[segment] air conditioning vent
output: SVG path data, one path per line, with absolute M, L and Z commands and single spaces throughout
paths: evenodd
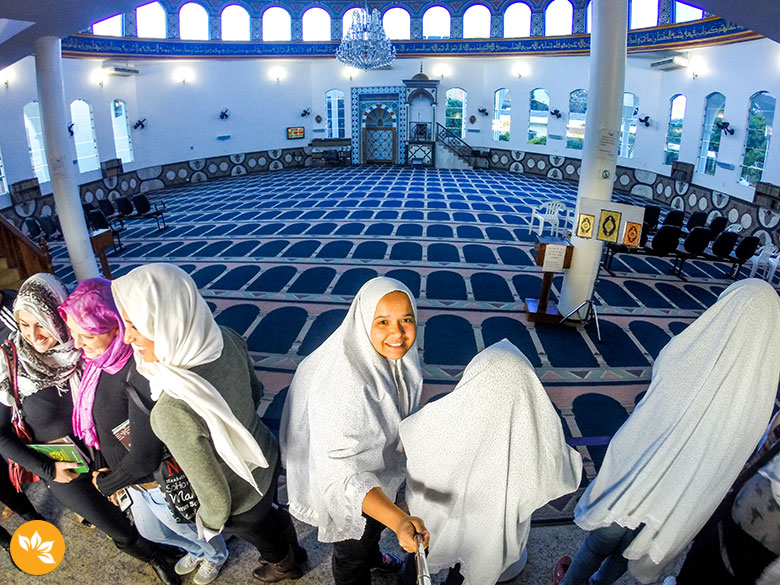
M 132 67 L 127 66 L 115 65 L 108 65 L 103 67 L 103 72 L 108 75 L 121 76 L 130 76 L 137 75 L 141 72 L 137 69 Z
M 662 59 L 651 63 L 651 69 L 665 71 L 688 67 L 688 58 L 680 55 Z

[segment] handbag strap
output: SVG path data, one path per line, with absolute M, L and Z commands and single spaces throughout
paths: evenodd
M 126 390 L 130 398 L 139 409 L 146 414 L 150 415 L 150 410 L 143 402 L 136 386 L 131 382 L 130 377 L 133 371 L 133 368 L 129 368 L 125 378 L 125 384 Z

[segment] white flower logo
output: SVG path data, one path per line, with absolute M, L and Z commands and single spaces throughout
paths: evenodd
M 20 547 L 25 551 L 38 552 L 38 558 L 42 563 L 49 564 L 55 564 L 55 561 L 51 554 L 51 552 L 54 542 L 52 541 L 43 541 L 43 540 L 36 530 L 30 539 L 20 534 L 18 537 Z

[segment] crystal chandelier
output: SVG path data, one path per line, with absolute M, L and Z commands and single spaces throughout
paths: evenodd
M 344 36 L 341 43 L 336 52 L 337 59 L 347 65 L 364 70 L 370 70 L 390 65 L 396 56 L 396 51 L 383 29 L 379 12 L 375 8 L 370 14 L 366 5 L 353 11 L 351 26 Z

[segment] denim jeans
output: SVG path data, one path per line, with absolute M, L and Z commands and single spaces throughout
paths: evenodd
M 611 585 L 626 572 L 628 562 L 622 554 L 632 541 L 639 528 L 631 530 L 614 523 L 608 526 L 597 529 L 589 533 L 574 558 L 571 565 L 560 585 Z
M 216 563 L 220 563 L 227 557 L 228 553 L 223 537 L 219 535 L 208 542 L 199 538 L 194 524 L 183 524 L 177 523 L 170 512 L 159 487 L 149 490 L 140 491 L 130 486 L 127 490 L 133 502 L 131 510 L 138 532 L 147 539 L 153 542 L 179 547 L 194 557 Z

